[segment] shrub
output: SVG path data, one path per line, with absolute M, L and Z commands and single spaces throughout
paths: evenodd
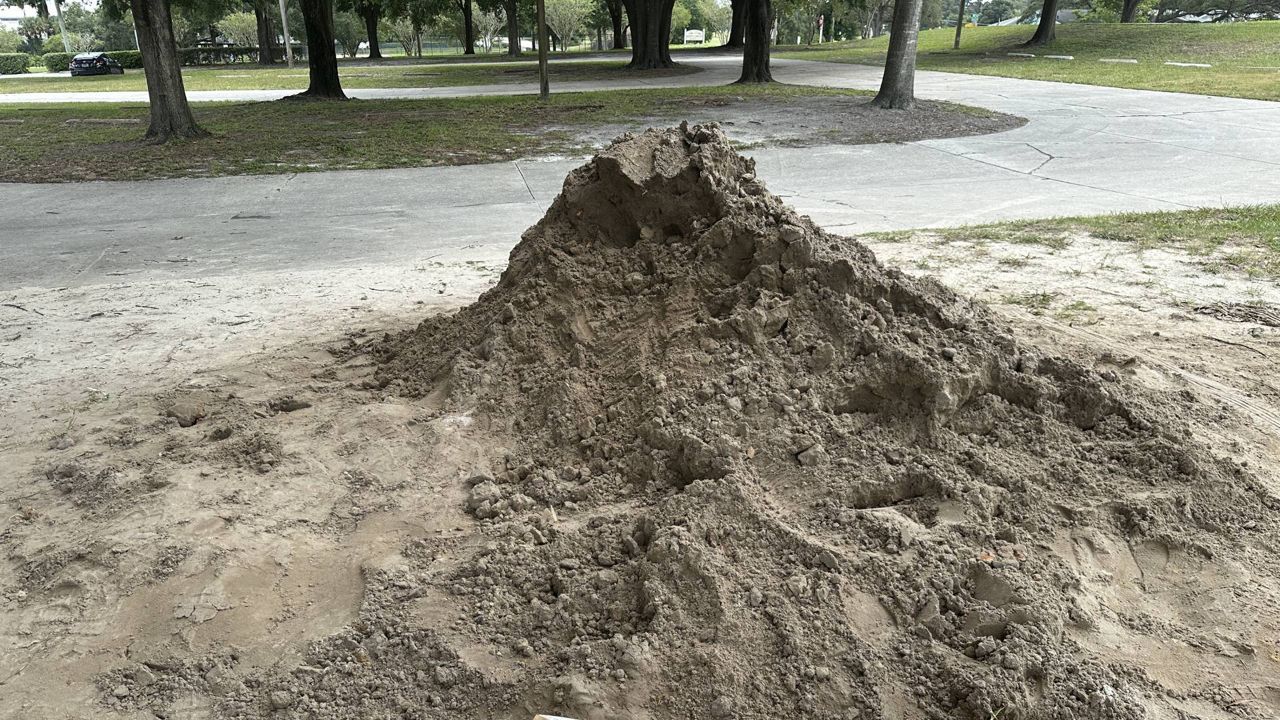
M 217 47 L 182 48 L 178 50 L 179 61 L 181 65 L 205 65 L 256 62 L 258 50 L 256 47 L 244 46 L 221 46 Z
M 229 41 L 235 45 L 244 47 L 257 45 L 257 21 L 255 15 L 250 12 L 237 12 L 227 15 L 217 22 L 217 27 L 220 33 Z
M 0 27 L 0 54 L 11 54 L 17 52 L 24 41 L 23 37 L 15 31 L 7 28 Z
M 121 67 L 132 69 L 139 69 L 143 68 L 142 56 L 140 52 L 136 50 L 119 50 L 117 51 L 108 51 L 106 55 L 120 63 Z
M 71 59 L 74 57 L 74 53 L 60 52 L 47 52 L 42 57 L 45 68 L 50 72 L 63 72 L 68 70 Z
M 0 75 L 8 75 L 26 73 L 30 64 L 31 57 L 25 53 L 5 53 L 0 55 Z

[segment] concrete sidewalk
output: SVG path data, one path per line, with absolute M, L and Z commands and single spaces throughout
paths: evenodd
M 1017 218 L 1280 202 L 1280 103 L 927 72 L 917 78 L 919 96 L 965 103 L 1028 117 L 1027 126 L 998 135 L 886 145 L 759 149 L 752 152 L 769 187 L 828 229 L 845 234 L 873 230 L 966 224 Z M 542 214 L 565 176 L 582 159 L 555 159 L 473 166 L 73 185 L 0 185 L 0 289 L 28 286 L 69 286 L 120 280 L 190 278 L 286 268 L 296 270 L 354 267 L 370 263 L 501 262 L 522 231 Z M 785 82 L 871 88 L 880 81 L 877 67 L 780 60 L 775 75 Z M 724 79 L 736 74 L 736 58 L 697 58 L 708 70 L 685 78 Z

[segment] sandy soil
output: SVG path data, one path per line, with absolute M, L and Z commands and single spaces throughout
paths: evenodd
M 1027 119 L 1012 115 L 936 101 L 920 101 L 915 109 L 906 113 L 885 113 L 870 107 L 870 95 L 854 96 L 802 96 L 744 101 L 740 96 L 722 96 L 683 101 L 675 107 L 658 101 L 652 113 L 628 122 L 603 125 L 585 130 L 578 128 L 562 128 L 574 134 L 574 142 L 583 147 L 599 149 L 621 134 L 687 121 L 691 123 L 718 122 L 740 146 L 778 146 L 801 147 L 829 144 L 905 143 L 924 139 L 945 138 L 998 133 L 1021 127 Z
M 443 266 L 369 267 L 359 272 L 266 274 L 204 280 L 22 290 L 0 296 L 0 547 L 0 716 L 154 718 L 130 699 L 140 689 L 178 675 L 230 696 L 257 670 L 297 666 L 311 643 L 356 620 L 368 574 L 400 566 L 415 546 L 440 555 L 444 574 L 451 551 L 484 542 L 474 519 L 463 511 L 464 482 L 492 451 L 469 415 L 437 415 L 432 400 L 370 399 L 371 361 L 352 344 L 468 302 L 496 280 L 500 262 Z M 1280 289 L 1274 281 L 1207 273 L 1201 259 L 1164 251 L 1145 252 L 1082 237 L 1061 251 L 989 243 L 945 243 L 925 236 L 868 243 L 883 260 L 917 274 L 936 275 L 957 291 L 992 302 L 1027 339 L 1163 393 L 1189 393 L 1201 401 L 1194 431 L 1220 452 L 1248 461 L 1279 495 L 1280 392 L 1274 376 L 1280 328 L 1219 318 L 1195 309 L 1243 299 L 1280 306 Z M 1156 684 L 1183 700 L 1183 717 L 1224 718 L 1233 702 L 1245 718 L 1280 711 L 1280 634 L 1258 618 L 1280 603 L 1280 588 L 1238 566 L 1169 566 L 1146 586 L 1156 594 L 1139 598 L 1126 578 L 1149 568 L 1148 559 L 1098 551 L 1091 574 L 1122 602 L 1177 623 L 1213 645 L 1162 641 L 1116 626 L 1076 638 L 1100 657 L 1147 664 Z M 159 688 L 174 700 L 169 717 L 209 717 L 210 695 L 183 693 L 180 684 Z M 499 678 L 514 660 L 467 650 L 460 637 L 461 656 Z M 442 628 L 450 627 L 449 604 L 423 601 L 419 611 Z

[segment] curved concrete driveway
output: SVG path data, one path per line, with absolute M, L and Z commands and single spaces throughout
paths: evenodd
M 887 145 L 760 149 L 752 151 L 769 186 L 828 229 L 841 232 L 965 224 L 1013 218 L 1280 202 L 1280 103 L 1140 91 L 922 71 L 917 82 L 919 96 L 981 106 L 1029 117 L 1027 126 L 998 135 Z M 0 287 L 81 285 L 118 279 L 183 278 L 277 269 L 323 269 L 383 262 L 502 261 L 524 228 L 536 220 L 556 193 L 566 172 L 581 161 L 560 159 L 471 166 L 77 185 L 0 185 Z M 869 88 L 879 83 L 877 67 L 779 60 L 776 76 L 786 82 Z M 708 71 L 670 81 L 722 82 L 735 75 L 736 58 L 698 57 Z M 512 92 L 515 87 L 485 87 L 484 92 Z

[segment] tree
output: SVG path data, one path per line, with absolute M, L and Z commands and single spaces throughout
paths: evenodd
M 462 19 L 462 30 L 463 54 L 474 54 L 475 39 L 473 19 L 473 9 L 472 0 L 456 0 L 456 4 L 461 11 Z
M 672 13 L 675 0 L 623 0 L 632 33 L 632 59 L 628 65 L 628 69 L 641 70 L 673 67 L 669 46 Z
M 962 31 L 966 21 L 966 0 L 959 0 L 959 6 L 953 44 L 953 49 L 957 50 L 960 48 Z
M 915 104 L 914 91 L 914 80 L 922 0 L 896 0 L 888 50 L 882 83 L 879 92 L 872 101 L 872 105 L 879 108 L 904 110 L 913 108 Z
M 591 10 L 590 0 L 545 0 L 545 17 L 548 28 L 560 39 L 561 47 L 565 48 L 571 43 L 573 38 L 582 30 L 584 23 Z
M 519 30 L 519 13 L 518 0 L 504 0 L 504 4 L 503 8 L 506 21 L 506 25 L 508 44 L 508 55 L 515 57 L 520 55 L 522 50 L 521 45 L 521 38 Z
M 1028 47 L 1043 45 L 1056 40 L 1056 19 L 1059 0 L 1044 0 L 1037 28 L 1033 36 L 1023 45 Z
M 91 34 L 68 31 L 66 34 L 56 33 L 48 38 L 45 42 L 46 47 L 74 53 L 87 52 L 102 49 L 102 43 Z
M 360 44 L 366 40 L 365 28 L 360 18 L 352 12 L 339 12 L 334 14 L 333 25 L 333 31 L 336 42 L 341 45 L 345 56 L 352 58 L 357 56 Z
M 773 13 L 771 0 L 747 0 L 744 19 L 743 36 L 744 48 L 742 73 L 738 83 L 765 83 L 772 82 L 770 66 L 770 38 L 772 27 Z
M 725 48 L 736 48 L 743 47 L 743 38 L 745 22 L 745 15 L 748 4 L 750 0 L 730 0 L 730 30 L 728 39 L 724 45 Z
M 477 14 L 473 16 L 473 26 L 486 53 L 490 52 L 495 38 L 498 32 L 504 25 L 504 11 L 499 7 L 493 13 L 482 10 Z
M 683 44 L 683 32 L 690 27 L 693 15 L 686 2 L 682 0 L 677 0 L 673 6 L 670 24 L 670 38 L 669 42 L 673 44 Z
M 54 33 L 52 23 L 48 17 L 25 17 L 20 21 L 17 32 L 25 38 L 28 49 L 33 53 L 38 53 L 42 52 L 45 39 Z
M 406 55 L 422 56 L 422 36 L 428 26 L 432 25 L 434 19 L 448 7 L 444 0 L 384 0 L 384 17 L 395 18 L 394 22 L 389 22 L 388 31 L 405 49 Z
M 382 0 L 338 0 L 338 10 L 350 10 L 364 22 L 364 39 L 367 39 L 369 46 L 369 59 L 381 59 L 380 46 L 378 35 L 379 23 L 384 8 Z M 349 56 L 354 57 L 352 53 L 348 51 Z M 339 37 L 340 43 L 343 38 Z
M 131 8 L 148 90 L 150 121 L 145 137 L 147 142 L 158 144 L 177 139 L 189 139 L 208 135 L 197 124 L 186 98 L 173 28 L 170 0 L 130 0 Z
M 228 15 L 218 22 L 218 27 L 224 37 L 234 45 L 243 46 L 254 46 L 257 42 L 257 18 L 250 12 L 236 12 Z
M 273 48 L 274 40 L 276 33 L 273 26 L 272 3 L 268 0 L 254 0 L 252 4 L 255 29 L 256 42 L 258 49 L 258 64 L 263 65 L 272 65 L 275 59 Z M 290 38 L 283 38 L 286 44 L 290 42 Z
M 1018 13 L 1018 9 L 1011 0 L 991 0 L 984 4 L 979 15 L 979 22 L 986 25 L 996 24 L 1014 16 Z
M 0 53 L 16 53 L 26 40 L 17 32 L 6 28 L 0 28 Z
M 718 33 L 725 32 L 730 29 L 731 19 L 731 12 L 730 7 L 714 0 L 689 0 L 689 6 L 693 16 L 691 22 L 693 27 L 706 30 L 708 40 Z
M 20 8 L 25 7 L 30 7 L 36 10 L 37 17 L 44 20 L 48 20 L 50 16 L 48 8 L 47 0 L 4 0 L 0 5 L 12 6 Z
M 330 100 L 346 100 L 339 80 L 335 44 L 335 26 L 332 0 L 300 0 L 303 18 L 303 26 L 308 49 L 309 89 L 293 97 L 299 99 Z
M 604 6 L 609 16 L 610 20 L 612 35 L 612 45 L 613 49 L 626 49 L 626 34 L 624 24 L 624 11 L 622 0 L 602 0 Z
M 384 20 L 380 33 L 401 46 L 406 57 L 412 57 L 416 54 L 420 55 L 418 48 L 420 41 L 420 36 L 411 23 L 407 18 L 402 17 L 391 21 Z

